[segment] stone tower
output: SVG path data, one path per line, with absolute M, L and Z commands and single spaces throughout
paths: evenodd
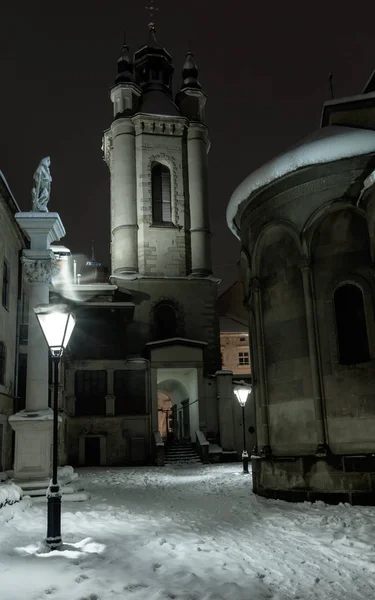
M 111 279 L 119 289 L 142 298 L 136 306 L 133 324 L 127 332 L 127 354 L 140 355 L 148 342 L 176 337 L 197 340 L 208 344 L 205 354 L 205 371 L 213 372 L 220 367 L 219 327 L 215 309 L 218 281 L 212 277 L 212 270 L 208 208 L 208 179 L 207 156 L 210 144 L 205 119 L 206 96 L 198 80 L 198 70 L 192 54 L 187 53 L 182 71 L 182 85 L 174 97 L 172 89 L 173 68 L 171 55 L 157 42 L 154 25 L 150 23 L 147 44 L 130 56 L 128 45 L 124 44 L 118 62 L 117 77 L 110 93 L 114 109 L 112 126 L 104 134 L 103 146 L 104 156 L 110 170 L 111 194 Z
M 113 277 L 144 276 L 170 277 L 207 276 L 212 273 L 208 211 L 207 174 L 207 157 L 209 142 L 204 113 L 206 97 L 198 81 L 198 71 L 191 52 L 187 54 L 182 74 L 183 80 L 180 91 L 173 100 L 172 89 L 173 66 L 171 56 L 156 40 L 154 25 L 150 24 L 147 44 L 138 50 L 131 61 L 128 47 L 124 44 L 118 63 L 118 73 L 111 94 L 114 110 L 114 119 L 104 138 L 105 157 L 111 173 L 111 267 Z

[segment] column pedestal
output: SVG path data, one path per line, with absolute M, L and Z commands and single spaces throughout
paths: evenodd
M 9 421 L 15 433 L 15 451 L 14 478 L 17 480 L 44 479 L 49 477 L 51 473 L 52 449 L 52 432 L 53 410 L 48 408 L 44 411 L 33 412 L 25 410 L 11 416 Z
M 24 277 L 28 284 L 29 304 L 27 373 L 25 410 L 11 416 L 8 421 L 15 432 L 15 451 L 14 476 L 16 480 L 44 479 L 51 475 L 53 410 L 48 407 L 48 347 L 33 310 L 38 304 L 48 304 L 54 266 L 54 255 L 50 248 L 51 242 L 59 240 L 66 234 L 58 213 L 27 212 L 15 214 L 15 219 L 30 241 L 30 249 L 24 250 L 22 260 Z

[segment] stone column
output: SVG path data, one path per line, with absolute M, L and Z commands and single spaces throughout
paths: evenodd
M 204 380 L 203 371 L 203 367 L 196 367 L 197 381 L 197 396 L 198 400 L 199 422 L 199 430 L 205 433 L 207 430 L 207 400 L 205 394 Z M 192 440 L 195 439 L 195 432 L 193 432 Z
M 39 304 L 49 304 L 49 294 L 54 266 L 54 255 L 50 248 L 50 243 L 61 239 L 66 234 L 58 213 L 28 212 L 30 213 L 16 213 L 15 218 L 18 224 L 30 240 L 30 249 L 23 251 L 22 261 L 24 277 L 28 283 L 29 301 L 28 346 L 26 393 L 25 410 L 10 417 L 9 421 L 16 434 L 14 472 L 15 478 L 20 480 L 49 477 L 51 468 L 52 423 L 53 412 L 48 406 L 48 347 L 33 310 Z
M 248 312 L 249 340 L 250 361 L 252 380 L 252 393 L 249 400 L 253 402 L 255 415 L 254 416 L 255 433 L 254 434 L 254 447 L 258 453 L 258 439 L 259 433 L 263 428 L 262 422 L 261 405 L 259 382 L 259 371 L 257 351 L 256 352 L 257 344 L 257 338 L 256 333 L 254 313 L 250 304 L 249 299 L 243 303 Z M 262 447 L 265 446 L 263 442 Z
M 233 375 L 232 371 L 219 371 L 215 373 L 216 380 L 219 415 L 220 443 L 224 451 L 234 451 L 235 447 L 234 414 L 234 402 L 236 402 L 233 390 L 233 383 L 232 381 Z
M 192 258 L 192 274 L 199 276 L 206 276 L 211 274 L 212 270 L 208 208 L 208 168 L 207 164 L 208 140 L 207 130 L 204 125 L 197 123 L 193 123 L 189 125 L 188 134 L 187 148 L 188 156 L 188 175 L 189 187 L 190 209 L 191 254 Z
M 317 454 L 321 455 L 326 453 L 326 443 L 327 443 L 324 424 L 324 417 L 321 380 L 320 375 L 317 334 L 314 302 L 311 267 L 306 260 L 300 266 L 302 274 L 305 305 L 309 352 L 311 371 L 313 395 L 316 421 L 318 442 L 317 447 Z
M 266 384 L 265 357 L 263 328 L 262 323 L 262 315 L 260 281 L 254 277 L 251 282 L 251 297 L 254 309 L 256 340 L 256 346 L 257 364 L 259 376 L 256 393 L 257 411 L 260 416 L 261 425 L 260 429 L 257 433 L 258 449 L 262 455 L 267 455 L 271 452 L 270 445 L 268 410 L 268 402 Z
M 150 386 L 151 400 L 151 423 L 152 431 L 155 432 L 159 431 L 158 420 L 158 398 L 157 375 L 157 367 L 151 366 L 150 374 L 151 378 Z
M 29 306 L 28 319 L 28 346 L 27 369 L 26 392 L 26 411 L 42 411 L 48 409 L 48 388 L 45 384 L 48 379 L 48 364 L 49 358 L 47 345 L 40 326 L 38 322 L 33 309 L 40 304 L 49 304 L 49 293 L 52 275 L 53 259 L 53 253 L 49 251 L 49 257 L 44 259 L 34 260 L 23 255 L 21 260 L 23 267 L 24 276 L 28 283 Z
M 112 274 L 129 274 L 138 272 L 138 235 L 137 212 L 135 135 L 133 122 L 128 118 L 114 120 L 111 127 L 112 137 L 112 146 L 110 159 L 111 185 L 111 250 Z

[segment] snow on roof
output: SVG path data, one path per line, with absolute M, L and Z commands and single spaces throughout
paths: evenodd
M 310 136 L 304 139 L 288 151 L 276 157 L 253 172 L 236 188 L 229 202 L 226 215 L 228 227 L 239 238 L 238 230 L 234 222 L 235 217 L 240 206 L 253 192 L 278 179 L 299 169 L 316 164 L 331 162 L 345 158 L 368 154 L 375 151 L 375 131 L 371 130 L 340 126 L 327 126 L 315 132 Z

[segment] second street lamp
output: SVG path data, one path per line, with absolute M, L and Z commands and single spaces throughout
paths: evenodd
M 54 368 L 54 393 L 53 416 L 53 446 L 52 479 L 47 494 L 47 532 L 46 543 L 52 549 L 56 549 L 60 547 L 62 543 L 61 530 L 61 495 L 57 477 L 58 459 L 58 381 L 59 363 L 64 351 L 68 344 L 75 325 L 75 318 L 67 305 L 55 305 L 41 305 L 34 308 L 34 312 L 37 318 L 45 338 L 50 351 Z
M 246 447 L 246 441 L 245 418 L 245 406 L 248 398 L 252 390 L 251 387 L 242 380 L 235 383 L 234 392 L 240 405 L 242 408 L 242 416 L 243 438 L 243 450 L 242 454 L 243 468 L 243 474 L 249 474 L 248 464 L 249 460 L 249 456 Z

